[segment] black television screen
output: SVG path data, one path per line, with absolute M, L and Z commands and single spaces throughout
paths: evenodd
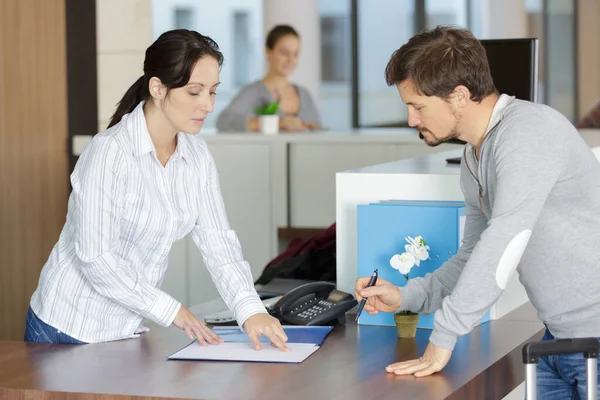
M 520 99 L 537 102 L 538 75 L 538 39 L 534 38 L 520 38 L 516 39 L 488 39 L 480 40 L 486 51 L 492 77 L 496 87 L 500 93 L 506 93 Z

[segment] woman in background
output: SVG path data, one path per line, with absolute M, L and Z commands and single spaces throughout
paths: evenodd
M 176 299 L 160 289 L 167 267 L 169 254 L 172 244 L 190 234 L 201 252 L 211 276 L 220 294 L 256 347 L 260 348 L 258 336 L 265 334 L 275 345 L 285 351 L 287 338 L 278 320 L 268 314 L 255 290 L 249 264 L 244 260 L 238 238 L 229 225 L 220 189 L 215 164 L 204 140 L 197 134 L 213 107 L 223 57 L 215 41 L 194 31 L 176 30 L 163 33 L 145 52 L 144 73 L 125 93 L 106 131 L 95 136 L 82 153 L 71 177 L 73 189 L 69 201 L 66 222 L 58 240 L 41 272 L 38 286 L 32 296 L 26 322 L 24 341 L 79 344 L 103 342 L 135 337 L 145 329 L 140 324 L 145 317 L 162 326 L 174 325 L 203 345 L 221 343 L 221 339 Z
M 298 131 L 319 129 L 321 125 L 321 117 L 308 90 L 296 84 L 291 83 L 288 78 L 297 66 L 300 43 L 299 34 L 289 25 L 277 25 L 268 33 L 266 41 L 266 55 L 268 63 L 268 71 L 262 80 L 244 86 L 224 111 L 218 117 L 216 126 L 219 131 L 232 132 L 252 131 L 256 133 L 259 129 L 259 119 L 253 110 L 266 102 L 280 100 L 278 112 L 280 119 L 280 129 L 284 131 Z

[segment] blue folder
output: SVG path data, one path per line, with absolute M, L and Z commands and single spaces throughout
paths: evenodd
M 287 343 L 298 343 L 313 344 L 320 346 L 333 328 L 332 326 L 287 326 L 287 325 L 282 327 L 288 338 Z M 238 327 L 214 327 L 211 329 L 226 342 L 251 342 L 251 338 Z M 270 343 L 270 339 L 264 335 L 260 335 L 259 340 L 262 343 Z
M 422 236 L 430 248 L 428 260 L 421 261 L 420 266 L 414 266 L 409 273 L 409 279 L 420 277 L 433 272 L 458 252 L 462 235 L 461 224 L 465 211 L 464 202 L 454 201 L 421 201 L 390 200 L 357 206 L 357 248 L 358 276 L 370 276 L 376 268 L 380 277 L 399 286 L 404 286 L 407 282 L 400 272 L 392 268 L 389 262 L 392 255 L 404 253 L 405 237 Z M 359 324 L 372 325 L 385 325 L 394 326 L 393 313 L 380 313 L 373 315 L 363 312 L 359 319 Z M 417 328 L 433 329 L 433 314 L 420 316 Z M 483 322 L 489 320 L 489 313 L 483 318 Z

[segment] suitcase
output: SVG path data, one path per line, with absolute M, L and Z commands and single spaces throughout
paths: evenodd
M 584 357 L 587 361 L 587 399 L 597 400 L 597 361 L 599 349 L 599 343 L 598 338 L 578 338 L 574 339 L 558 339 L 546 341 L 534 342 L 525 344 L 522 349 L 523 362 L 525 365 L 526 378 L 525 382 L 526 390 L 526 400 L 534 400 L 537 398 L 536 375 L 536 369 L 539 357 L 547 355 L 574 353 L 582 352 Z

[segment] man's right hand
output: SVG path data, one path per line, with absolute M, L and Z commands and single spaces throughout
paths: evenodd
M 355 287 L 355 296 L 358 302 L 362 301 L 363 297 L 368 298 L 364 308 L 364 310 L 370 314 L 375 314 L 379 311 L 386 312 L 396 312 L 400 306 L 402 301 L 400 290 L 397 286 L 379 277 L 374 287 L 367 287 L 371 277 L 369 276 L 358 278 Z
M 180 329 L 185 331 L 192 341 L 195 337 L 201 345 L 207 345 L 207 343 L 215 345 L 223 342 L 223 339 L 218 336 L 214 331 L 209 328 L 185 307 L 182 304 L 172 324 Z

